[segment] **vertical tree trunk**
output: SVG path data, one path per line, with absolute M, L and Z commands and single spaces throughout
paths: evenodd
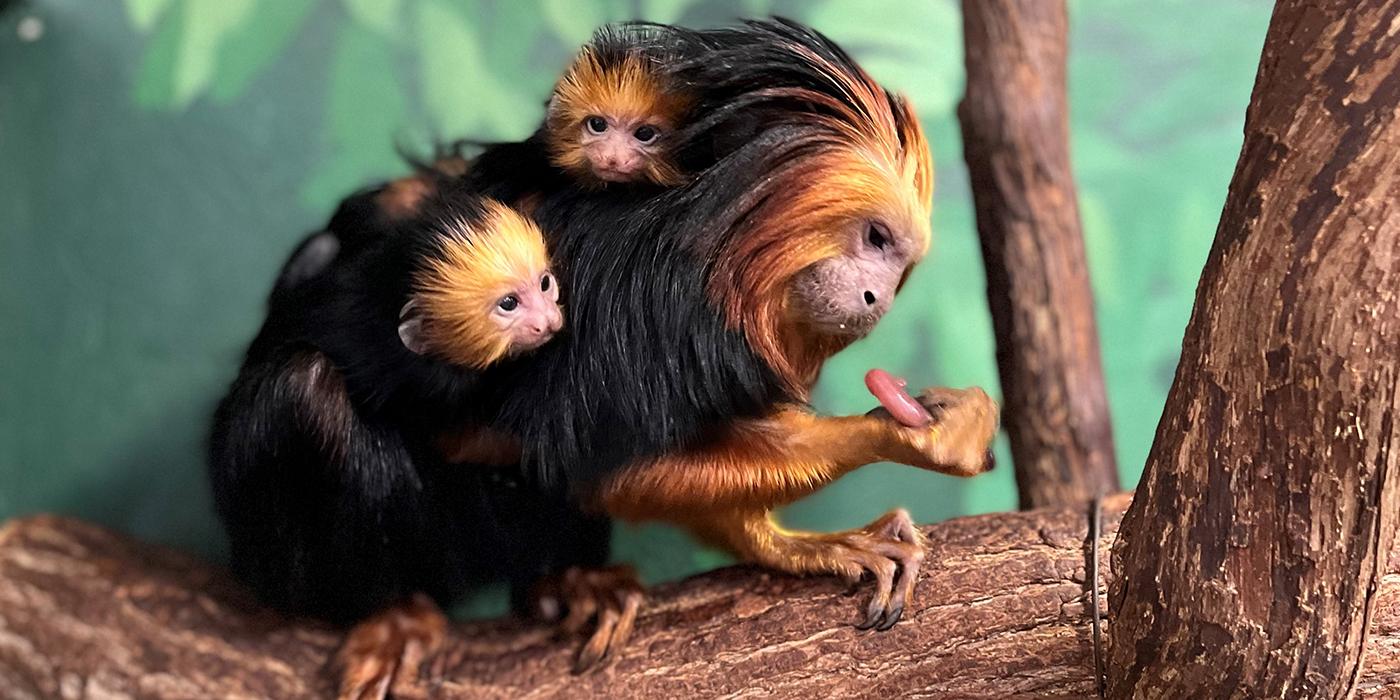
M 1092 298 L 1069 154 L 1066 97 L 1067 16 L 1064 0 L 963 0 L 967 79 L 966 96 L 958 109 L 986 270 L 989 302 L 995 328 L 1004 408 L 1004 423 L 1009 435 L 1022 508 L 1076 504 L 1119 488 Z
M 1181 361 L 1139 490 L 1120 533 L 1111 602 L 1110 694 L 1115 697 L 1347 697 L 1356 687 L 1363 644 L 1397 523 L 1400 410 L 1400 0 L 1284 0 L 1275 7 L 1246 121 L 1244 145 L 1186 334 Z

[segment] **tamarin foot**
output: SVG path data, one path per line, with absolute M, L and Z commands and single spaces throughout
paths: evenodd
M 737 549 L 742 558 L 782 571 L 800 575 L 835 574 L 854 584 L 867 574 L 875 580 L 875 592 L 865 611 L 864 619 L 855 625 L 861 629 L 887 630 L 898 621 L 911 597 L 925 553 L 925 541 L 906 510 L 897 509 L 882 516 L 864 527 L 835 533 L 821 533 L 785 530 L 777 526 L 766 513 L 755 514 L 745 521 L 736 519 L 730 525 L 739 525 L 742 535 Z
M 417 679 L 419 664 L 439 651 L 445 639 L 447 619 L 438 607 L 426 596 L 418 594 L 406 602 L 388 608 L 359 623 L 350 630 L 335 657 L 335 665 L 339 672 L 338 699 L 343 700 L 384 700 L 396 679 Z
M 581 673 L 597 666 L 623 647 L 631 634 L 644 596 L 642 586 L 631 566 L 618 565 L 599 568 L 571 567 L 561 574 L 547 578 L 536 587 L 535 610 L 544 619 L 557 620 L 560 633 L 567 636 L 577 635 L 592 621 L 596 621 L 592 633 L 577 653 L 573 669 L 575 673 Z
M 906 510 L 898 509 L 886 514 L 861 529 L 834 535 L 845 540 L 845 546 L 875 557 L 875 567 L 866 569 L 876 578 L 876 591 L 867 608 L 865 619 L 855 626 L 860 629 L 888 630 L 899 620 L 912 594 L 925 553 L 925 541 Z

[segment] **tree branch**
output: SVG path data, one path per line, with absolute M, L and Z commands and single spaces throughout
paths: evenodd
M 1247 118 L 1244 145 L 1183 343 L 1183 353 L 1144 476 L 1115 554 L 1123 578 L 1115 589 L 1109 693 L 1115 697 L 1347 697 L 1370 670 L 1362 663 L 1369 623 L 1394 610 L 1393 590 L 1383 587 L 1400 509 L 1400 31 L 1400 0 L 1284 0 L 1275 8 Z
M 714 697 L 745 691 L 785 698 L 894 697 L 917 690 L 933 696 L 1080 698 L 1094 694 L 1091 634 L 1085 608 L 1087 512 L 1077 509 L 977 516 L 926 527 L 932 543 L 929 564 L 905 619 L 887 633 L 859 632 L 851 627 L 867 590 L 861 586 L 853 596 L 834 579 L 797 579 L 737 566 L 655 588 L 631 644 L 613 664 L 594 674 L 570 676 L 570 643 L 553 640 L 547 629 L 504 620 L 456 625 L 441 678 L 395 687 L 396 697 L 489 698 L 542 697 Z M 139 697 L 143 698 L 320 697 L 331 690 L 326 661 L 339 641 L 336 631 L 317 624 L 283 620 L 259 608 L 224 573 L 178 553 L 141 543 L 77 521 L 44 517 L 13 521 L 0 532 L 0 686 L 18 697 Z M 1362 689 L 1377 694 L 1400 679 L 1400 572 L 1390 572 L 1379 593 Z M 1107 499 L 1101 552 L 1108 552 L 1127 495 Z
M 1083 504 L 1096 495 L 1119 491 L 1119 484 L 1091 290 L 1070 159 L 1065 83 L 1067 19 L 1064 0 L 963 0 L 967 80 L 966 95 L 958 109 L 987 277 L 987 292 L 994 325 L 1004 405 L 1003 422 L 1009 435 L 1022 508 Z

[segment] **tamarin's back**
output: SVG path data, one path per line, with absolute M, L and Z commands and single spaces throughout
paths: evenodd
M 540 197 L 534 215 L 548 235 L 566 295 L 566 338 L 522 359 L 510 382 L 502 382 L 505 397 L 498 422 L 522 439 L 527 470 L 585 493 L 604 476 L 630 462 L 695 444 L 713 427 L 735 417 L 755 415 L 785 397 L 780 387 L 739 330 L 730 328 L 711 305 L 706 288 L 710 271 L 697 247 L 703 244 L 691 230 L 709 214 L 683 187 L 665 191 L 636 187 L 624 192 L 559 191 Z M 548 407 L 550 420 L 537 419 L 542 407 Z

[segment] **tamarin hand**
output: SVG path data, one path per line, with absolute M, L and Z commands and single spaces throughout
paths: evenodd
M 890 422 L 889 451 L 886 457 L 903 464 L 959 476 L 972 476 L 990 470 L 995 464 L 989 448 L 999 425 L 999 410 L 996 404 L 982 389 L 974 387 L 966 389 L 936 388 L 925 389 L 916 397 L 890 397 L 892 377 L 875 377 L 879 389 L 895 406 L 895 412 L 884 406 L 871 410 L 868 415 L 882 417 Z M 915 416 L 915 410 L 903 404 L 903 400 L 917 401 L 918 409 L 927 412 L 929 419 L 921 424 L 910 425 Z M 894 390 L 903 395 L 903 389 L 893 381 Z

